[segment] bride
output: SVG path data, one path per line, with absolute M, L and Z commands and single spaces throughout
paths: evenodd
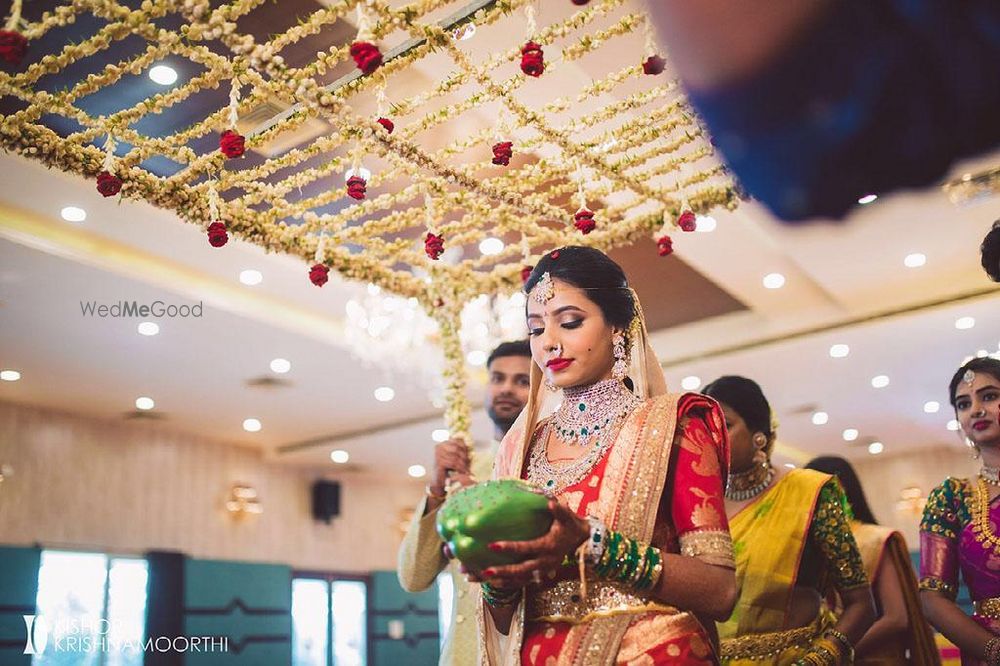
M 524 412 L 502 442 L 494 468 L 494 478 L 522 477 L 549 494 L 554 521 L 548 533 L 536 540 L 492 543 L 491 550 L 516 554 L 520 563 L 468 573 L 481 583 L 481 656 L 484 664 L 715 664 L 718 658 L 714 622 L 727 619 L 737 598 L 732 547 L 724 510 L 724 488 L 728 462 L 728 440 L 721 411 L 713 400 L 697 394 L 667 394 L 661 369 L 646 340 L 646 330 L 639 303 L 620 266 L 597 249 L 566 246 L 543 257 L 525 284 L 532 357 L 531 394 Z M 539 421 L 544 380 L 548 390 L 563 390 L 562 402 L 552 415 Z

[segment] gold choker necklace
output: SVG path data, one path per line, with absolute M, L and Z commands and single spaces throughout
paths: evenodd
M 759 495 L 770 486 L 775 474 L 775 470 L 769 461 L 755 465 L 745 472 L 730 474 L 725 493 L 726 499 L 733 501 L 746 501 Z

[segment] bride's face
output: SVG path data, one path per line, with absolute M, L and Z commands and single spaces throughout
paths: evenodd
M 585 291 L 554 278 L 554 296 L 545 303 L 539 303 L 529 294 L 527 308 L 527 323 L 533 360 L 542 370 L 548 382 L 560 388 L 588 385 L 611 377 L 614 361 L 612 345 L 613 329 L 605 319 L 598 305 L 588 298 Z

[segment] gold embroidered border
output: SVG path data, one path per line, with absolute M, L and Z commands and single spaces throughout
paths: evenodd
M 1000 619 L 1000 597 L 995 597 L 974 601 L 975 614 L 985 618 L 994 619 Z
M 768 659 L 776 656 L 785 650 L 791 648 L 804 648 L 809 646 L 813 639 L 817 637 L 819 632 L 819 624 L 815 622 L 810 625 L 794 629 L 776 632 L 753 634 L 748 634 L 731 639 L 723 640 L 721 646 L 721 656 L 723 660 L 746 659 Z
M 653 601 L 646 595 L 639 594 L 622 584 L 600 581 L 588 585 L 588 595 L 586 599 L 580 598 L 578 581 L 569 580 L 556 582 L 553 586 L 528 594 L 526 617 L 534 621 L 567 622 L 578 624 L 587 622 L 595 618 L 621 614 L 631 614 L 656 611 L 674 614 L 678 612 L 675 608 Z
M 720 530 L 700 530 L 682 534 L 679 539 L 681 555 L 688 557 L 693 557 L 710 564 L 735 568 L 732 539 L 728 531 Z

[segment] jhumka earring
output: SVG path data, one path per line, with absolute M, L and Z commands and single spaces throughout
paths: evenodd
M 612 340 L 613 346 L 613 354 L 615 361 L 612 371 L 612 374 L 615 379 L 624 380 L 628 371 L 628 354 L 626 348 L 624 333 L 619 332 L 614 335 Z

